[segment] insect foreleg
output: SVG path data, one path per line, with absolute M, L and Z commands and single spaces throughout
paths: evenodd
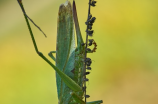
M 55 62 L 56 60 L 56 59 L 53 55 L 53 53 L 56 53 L 56 51 L 52 51 L 47 54 L 50 56 Z

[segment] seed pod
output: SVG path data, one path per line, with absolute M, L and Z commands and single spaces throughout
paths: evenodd
M 88 63 L 92 63 L 91 59 L 90 58 L 86 58 L 86 62 Z
M 93 30 L 89 31 L 86 32 L 89 34 L 93 34 Z
M 91 6 L 95 7 L 96 5 L 95 6 L 96 3 L 97 2 L 93 0 L 90 4 Z
M 90 25 L 88 25 L 88 29 L 90 29 L 91 31 L 92 27 L 91 25 Z
M 93 23 L 89 23 L 89 26 L 93 26 Z
M 86 20 L 85 24 L 88 25 L 88 22 Z
M 85 61 L 86 62 L 90 62 L 92 60 L 90 58 L 86 58 Z
M 88 67 L 85 69 L 90 70 L 91 70 L 91 67 Z
M 86 44 L 84 43 L 80 44 L 83 46 Z
M 86 25 L 88 25 L 88 23 L 93 24 L 95 22 L 96 18 L 97 17 L 93 17 L 92 19 L 86 21 Z
M 89 39 L 89 44 L 87 45 L 91 46 L 92 45 L 94 40 L 93 39 Z
M 87 78 L 85 78 L 84 81 L 89 81 L 89 79 Z
M 90 20 L 92 16 L 91 13 L 88 17 L 88 20 Z
M 87 26 L 89 22 L 89 21 L 92 17 L 91 13 L 88 17 L 88 20 L 84 23 L 86 23 Z
M 85 72 L 84 75 L 86 75 L 90 74 L 90 72 Z
M 89 24 L 87 29 L 92 30 L 92 26 L 90 25 Z
M 91 43 L 87 44 L 90 46 L 93 44 Z
M 89 52 L 93 51 L 89 48 L 86 49 L 88 53 Z
M 92 61 L 91 60 L 85 63 L 87 64 L 85 65 L 90 66 L 92 62 Z
M 92 24 L 95 22 L 96 18 L 97 17 L 93 17 L 89 22 Z
M 89 95 L 85 95 L 85 98 L 89 98 L 90 96 Z
M 86 91 L 86 88 L 88 87 L 85 86 L 81 88 L 83 89 L 81 90 Z
M 93 39 L 89 39 L 89 42 L 93 43 L 91 42 L 95 41 Z
M 92 30 L 88 31 L 90 30 L 86 30 L 86 31 L 89 36 L 93 36 L 92 35 L 94 31 Z

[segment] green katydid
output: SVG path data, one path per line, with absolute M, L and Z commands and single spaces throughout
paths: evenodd
M 73 8 L 72 10 L 71 5 L 68 0 L 63 4 L 60 5 L 59 9 L 58 18 L 57 37 L 57 42 L 56 51 L 50 51 L 49 55 L 56 63 L 56 65 L 53 64 L 40 52 L 38 50 L 33 34 L 28 20 L 31 20 L 31 22 L 43 32 L 32 20 L 28 17 L 24 9 L 22 2 L 22 0 L 17 0 L 22 10 L 28 27 L 33 43 L 35 50 L 39 56 L 45 60 L 56 72 L 56 79 L 58 96 L 58 100 L 59 104 L 98 104 L 102 103 L 102 100 L 95 101 L 91 102 L 86 102 L 86 98 L 90 97 L 88 96 L 90 95 L 86 95 L 86 88 L 85 84 L 88 79 L 84 76 L 87 74 L 86 69 L 85 60 L 87 60 L 90 58 L 85 58 L 86 52 L 85 46 L 82 44 L 84 43 L 81 34 L 78 22 L 76 10 L 75 1 L 73 1 Z M 77 39 L 77 46 L 76 48 L 75 42 L 74 27 L 74 23 L 75 23 Z M 53 53 L 56 53 L 56 59 L 53 55 Z M 85 101 L 83 101 L 84 96 L 85 97 Z

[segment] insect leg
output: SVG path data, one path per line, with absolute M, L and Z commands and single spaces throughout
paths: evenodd
M 37 46 L 36 43 L 34 36 L 29 23 L 28 20 L 27 15 L 26 17 L 25 13 L 26 12 L 23 12 L 25 19 L 30 33 L 33 43 L 36 53 L 43 59 L 52 67 L 53 67 L 54 70 L 58 73 L 61 78 L 66 84 L 66 85 L 74 91 L 82 91 L 82 88 L 74 81 L 64 73 L 61 71 L 52 63 L 40 52 L 39 51 Z M 17 0 L 22 10 L 23 11 L 25 11 L 23 5 L 22 6 L 22 1 L 21 0 Z
M 56 53 L 56 51 L 52 51 L 47 54 L 50 56 L 55 62 L 56 60 L 56 59 L 53 55 L 53 53 Z
M 77 103 L 78 104 L 78 103 L 81 104 L 87 104 L 81 99 L 83 98 L 81 98 L 73 92 L 70 93 L 74 99 Z

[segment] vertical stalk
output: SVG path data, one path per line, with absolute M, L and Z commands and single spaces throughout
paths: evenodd
M 85 55 L 84 59 L 86 59 L 87 55 L 87 50 L 88 38 L 88 33 L 86 33 L 86 42 L 85 51 Z M 90 14 L 90 6 L 91 0 L 89 0 L 88 15 L 87 20 L 88 22 L 88 18 Z M 84 64 L 85 70 L 84 74 L 86 71 L 86 60 L 85 62 L 85 66 Z M 86 87 L 86 81 L 84 83 L 84 87 Z M 87 102 L 86 96 L 85 98 L 85 102 Z M 89 25 L 88 23 L 87 27 L 86 31 L 87 30 Z M 86 88 L 85 90 L 85 97 L 86 95 Z M 86 75 L 85 74 L 85 78 L 86 80 Z

